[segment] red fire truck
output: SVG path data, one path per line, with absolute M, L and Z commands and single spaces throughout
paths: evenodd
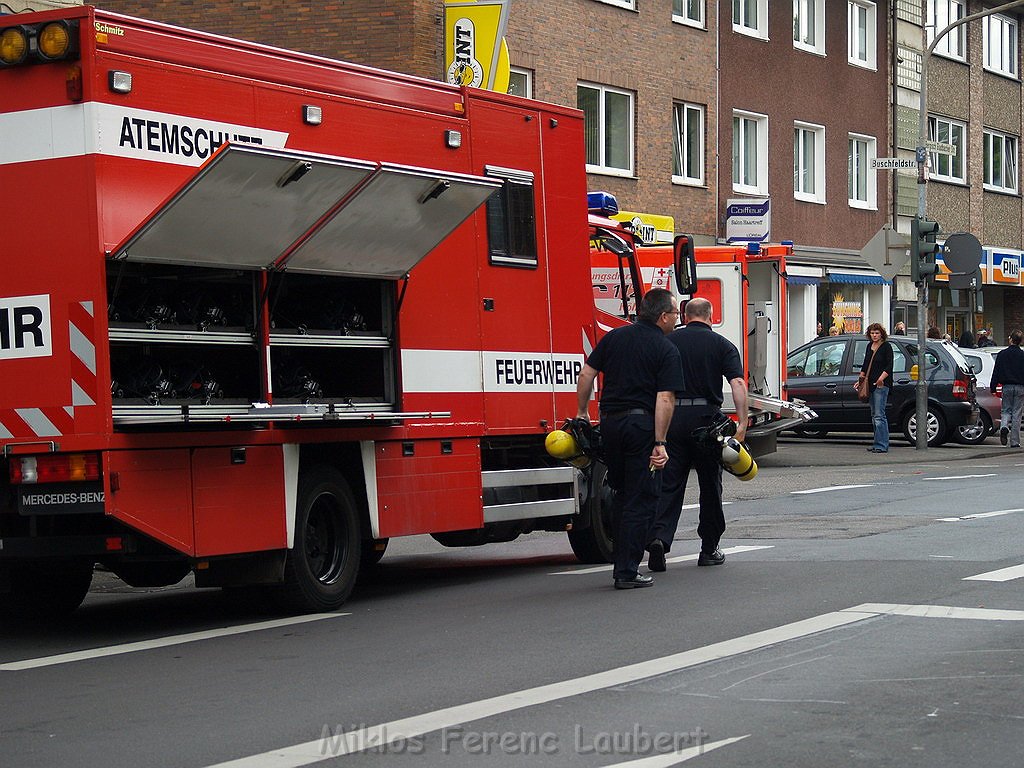
M 72 610 L 84 599 L 97 561 L 135 587 L 176 583 L 191 571 L 198 586 L 262 585 L 284 605 L 296 610 L 331 610 L 346 600 L 361 569 L 379 559 L 390 537 L 428 533 L 450 547 L 505 541 L 534 530 L 569 531 L 574 550 L 587 561 L 607 558 L 610 547 L 600 474 L 553 461 L 543 452 L 544 435 L 575 410 L 575 378 L 596 338 L 589 258 L 582 114 L 577 111 L 485 91 L 466 89 L 84 8 L 0 17 L 0 186 L 4 191 L 4 279 L 0 287 L 0 611 L 42 613 Z
M 591 272 L 595 304 L 605 317 L 627 318 L 635 314 L 633 284 L 642 285 L 642 292 L 654 287 L 676 291 L 681 303 L 693 295 L 709 299 L 714 309 L 712 327 L 735 344 L 742 357 L 748 386 L 750 413 L 746 439 L 754 456 L 775 452 L 779 433 L 814 417 L 814 412 L 802 404 L 781 398 L 786 350 L 786 257 L 792 255 L 792 243 L 695 246 L 688 235 L 679 236 L 675 246 L 642 244 L 630 225 L 608 218 L 618 212 L 618 201 L 604 193 L 590 193 L 588 203 L 591 214 Z M 631 259 L 635 250 L 639 271 L 634 277 L 621 259 Z M 729 386 L 724 386 L 725 412 L 734 413 Z M 677 277 L 676 263 L 686 264 L 695 272 Z M 678 254 L 682 243 L 686 255 Z

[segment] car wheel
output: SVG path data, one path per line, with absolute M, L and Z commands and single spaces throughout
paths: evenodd
M 928 447 L 936 447 L 942 445 L 946 438 L 946 426 L 945 419 L 941 412 L 929 407 L 927 411 L 927 420 L 926 431 Z M 906 438 L 912 446 L 916 446 L 917 436 L 917 425 L 916 412 L 912 410 L 905 415 L 903 422 L 903 431 Z
M 991 419 L 985 411 L 980 411 L 978 420 L 974 424 L 962 426 L 956 429 L 955 436 L 958 442 L 967 445 L 977 445 L 983 443 L 992 430 L 992 424 Z

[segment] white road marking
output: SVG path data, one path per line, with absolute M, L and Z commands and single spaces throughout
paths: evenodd
M 941 618 L 1004 621 L 1024 621 L 1024 611 L 958 607 L 930 605 L 880 604 L 866 603 L 848 610 L 881 615 L 895 615 L 930 618 Z
M 967 577 L 962 580 L 973 580 L 999 582 L 1004 582 L 1024 577 L 1024 564 L 1015 566 Z
M 348 613 L 323 613 L 278 619 L 249 624 L 203 631 L 113 646 L 104 647 L 0 664 L 0 671 L 17 671 L 57 665 L 177 645 L 187 643 L 323 620 L 352 615 Z
M 614 566 L 609 564 L 586 568 L 553 572 L 548 575 L 573 575 L 588 574 L 612 571 Z M 725 554 L 728 555 L 760 550 L 774 548 L 774 545 L 760 545 L 758 546 L 739 546 L 728 548 L 721 551 Z M 689 561 L 694 561 L 698 558 L 699 552 L 675 557 L 666 558 L 666 563 L 677 563 Z
M 1018 512 L 1024 512 L 1024 508 L 1011 509 L 965 515 L 960 517 L 939 518 L 935 521 L 950 522 L 955 522 L 1001 516 Z
M 363 726 L 355 730 L 217 764 L 208 768 L 295 768 L 378 747 L 383 744 L 409 740 L 433 732 L 515 711 L 682 670 L 706 663 L 769 647 L 777 644 L 886 615 L 916 616 L 920 617 L 1024 621 L 1024 611 L 1006 611 L 926 605 L 878 604 L 868 603 L 810 618 L 714 644 L 585 676 L 514 692 L 373 726 Z M 652 763 L 644 768 L 672 765 L 670 763 Z
M 610 765 L 604 768 L 668 768 L 704 754 L 713 750 L 748 738 L 750 734 L 742 736 L 730 738 L 698 745 L 670 753 L 660 754 Z
M 922 479 L 926 481 L 934 481 L 955 480 L 979 478 L 994 477 L 997 473 L 988 473 L 984 474 L 971 474 L 950 476 L 932 477 L 926 477 Z
M 847 485 L 831 486 L 804 490 L 796 491 L 792 491 L 791 494 L 799 495 L 806 494 L 814 494 L 823 492 L 853 489 L 868 487 L 872 487 L 873 484 L 855 484 L 853 485 Z

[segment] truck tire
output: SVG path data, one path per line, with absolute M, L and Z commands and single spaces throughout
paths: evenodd
M 941 412 L 929 406 L 927 412 L 927 447 L 936 447 L 941 445 L 946 441 L 947 431 L 945 419 Z M 903 422 L 903 434 L 912 447 L 916 445 L 916 413 L 913 409 L 905 415 Z
M 78 608 L 88 593 L 92 580 L 94 563 L 85 561 L 74 561 L 12 566 L 9 575 L 10 592 L 0 593 L 0 613 L 22 619 L 47 620 L 68 615 Z
M 300 477 L 293 549 L 288 551 L 285 564 L 284 583 L 276 591 L 277 602 L 283 609 L 294 612 L 316 612 L 337 610 L 351 594 L 360 569 L 361 551 L 361 528 L 356 504 L 346 481 L 336 469 L 319 465 Z
M 612 563 L 614 546 L 613 535 L 617 525 L 613 514 L 612 491 L 606 481 L 606 466 L 598 461 L 594 467 L 589 479 L 586 498 L 581 513 L 584 526 L 575 525 L 568 533 L 570 545 L 580 563 Z

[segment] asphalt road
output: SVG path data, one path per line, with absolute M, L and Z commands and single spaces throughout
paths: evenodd
M 750 483 L 727 480 L 727 562 L 718 568 L 695 567 L 694 510 L 686 510 L 666 571 L 651 589 L 617 592 L 611 588 L 610 568 L 577 565 L 563 535 L 543 534 L 481 549 L 446 550 L 424 536 L 393 542 L 377 573 L 338 614 L 281 618 L 216 591 L 187 589 L 131 590 L 102 575 L 83 607 L 65 626 L 45 628 L 0 624 L 0 752 L 5 766 L 282 766 L 286 765 L 419 766 L 713 766 L 1017 766 L 1024 743 L 1024 707 L 1018 694 L 1024 670 L 1024 550 L 1023 453 L 991 445 L 917 451 L 895 446 L 885 461 L 866 452 L 866 439 L 787 442 Z

